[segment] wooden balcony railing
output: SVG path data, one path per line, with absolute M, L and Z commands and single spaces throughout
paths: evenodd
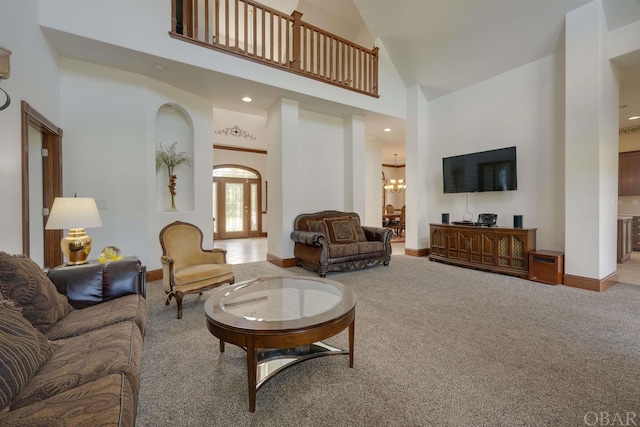
M 288 15 L 251 0 L 172 0 L 172 18 L 171 37 L 229 53 L 251 60 L 378 98 L 378 48 L 367 49 L 302 21 L 302 14 L 296 11 Z

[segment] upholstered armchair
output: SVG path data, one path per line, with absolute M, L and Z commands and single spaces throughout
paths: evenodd
M 160 232 L 159 238 L 163 253 L 161 260 L 163 272 L 163 281 L 164 289 L 167 294 L 166 305 L 175 297 L 178 309 L 178 319 L 182 319 L 183 307 L 183 298 L 185 294 L 202 292 L 226 283 L 233 284 L 235 280 L 232 266 L 226 263 L 226 251 L 218 248 L 206 250 L 202 249 L 203 236 L 202 231 L 195 225 L 180 221 L 176 221 L 164 227 Z

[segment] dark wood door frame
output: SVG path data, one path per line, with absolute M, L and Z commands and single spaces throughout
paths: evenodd
M 42 134 L 42 148 L 48 151 L 48 155 L 42 157 L 43 197 L 42 206 L 51 210 L 54 198 L 62 195 L 62 130 L 30 106 L 26 101 L 21 101 L 21 151 L 22 171 L 22 245 L 24 254 L 30 255 L 30 222 L 29 165 L 29 126 L 37 130 Z M 62 230 L 43 230 L 44 242 L 44 267 L 53 267 L 63 263 L 63 257 L 59 244 L 62 237 Z

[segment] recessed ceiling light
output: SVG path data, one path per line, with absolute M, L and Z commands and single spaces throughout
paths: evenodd
M 252 98 L 246 96 L 242 98 L 242 101 L 247 102 L 252 102 Z
M 629 117 L 628 120 L 633 120 L 640 119 L 640 116 L 631 116 L 633 117 Z
M 385 127 L 384 132 L 390 132 L 391 130 L 391 128 L 386 128 Z

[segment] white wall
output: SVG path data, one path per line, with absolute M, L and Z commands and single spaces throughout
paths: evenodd
M 365 147 L 365 210 L 364 215 L 361 219 L 362 224 L 369 226 L 380 226 L 383 200 L 382 189 L 382 183 L 380 167 L 382 163 L 381 153 L 382 151 L 382 141 L 378 139 L 372 138 L 366 140 Z
M 297 154 L 300 167 L 297 180 L 298 208 L 299 213 L 309 213 L 324 210 L 344 210 L 344 148 L 343 120 L 336 117 L 300 110 L 299 121 L 299 133 L 300 137 Z
M 165 104 L 159 108 L 156 116 L 155 131 L 156 150 L 169 151 L 174 143 L 174 149 L 176 153 L 187 153 L 193 162 L 194 149 L 192 123 L 181 107 L 173 104 Z M 175 193 L 173 203 L 178 211 L 189 211 L 194 209 L 194 181 L 192 165 L 183 163 L 172 170 L 175 177 Z M 171 193 L 169 189 L 170 177 L 166 165 L 162 165 L 156 172 L 156 212 L 163 212 L 172 210 Z
M 212 247 L 211 190 L 212 149 L 211 144 L 212 124 L 212 107 L 209 102 L 143 76 L 114 69 L 64 58 L 61 62 L 61 99 L 62 115 L 61 124 L 64 129 L 63 151 L 64 165 L 63 179 L 65 197 L 75 194 L 102 200 L 105 208 L 100 211 L 104 227 L 88 230 L 94 241 L 92 255 L 96 256 L 103 247 L 110 245 L 118 246 L 124 254 L 138 256 L 149 269 L 159 269 L 161 251 L 158 238 L 160 228 L 176 219 L 186 221 L 199 225 L 205 236 L 204 247 Z M 155 152 L 157 144 L 156 123 L 157 112 L 164 104 L 175 104 L 180 106 L 193 124 L 194 150 L 193 189 L 195 206 L 191 211 L 156 212 L 156 189 Z M 188 183 L 183 180 L 178 185 Z
M 537 248 L 555 250 L 564 250 L 564 220 L 563 67 L 562 54 L 557 54 L 526 65 L 432 101 L 428 105 L 429 123 L 428 127 L 429 159 L 427 164 L 429 204 L 429 222 L 441 223 L 441 213 L 449 212 L 451 221 L 474 218 L 480 213 L 498 213 L 498 225 L 512 227 L 514 214 L 524 215 L 524 228 L 537 228 Z M 460 194 L 443 194 L 442 158 L 446 157 L 510 146 L 517 146 L 518 191 Z
M 565 276 L 574 276 L 602 279 L 616 272 L 616 246 L 618 158 L 618 111 L 619 101 L 618 72 L 612 65 L 607 54 L 607 28 L 601 1 L 597 0 L 566 14 L 566 115 L 565 149 L 566 191 L 567 197 L 565 201 L 567 219 L 565 261 Z
M 22 253 L 22 201 L 21 178 L 22 174 L 21 159 L 21 100 L 28 102 L 32 107 L 56 125 L 60 126 L 59 105 L 59 77 L 56 54 L 50 49 L 38 26 L 38 2 L 17 0 L 1 0 L 0 5 L 0 44 L 12 51 L 10 59 L 11 75 L 9 79 L 0 81 L 0 86 L 11 96 L 11 105 L 0 113 L 0 250 L 12 253 Z
M 364 117 L 352 115 L 343 118 L 343 150 L 344 156 L 343 160 L 344 176 L 343 186 L 344 190 L 344 203 L 343 210 L 351 212 L 355 212 L 364 218 L 366 202 L 365 189 L 366 165 L 365 161 L 366 155 L 365 124 Z
M 266 150 L 267 148 L 266 115 L 259 115 L 242 113 L 219 108 L 213 108 L 213 121 L 214 125 L 213 140 L 213 144 L 251 149 Z M 224 131 L 234 127 L 238 126 L 242 131 L 246 132 L 247 136 L 236 136 Z

